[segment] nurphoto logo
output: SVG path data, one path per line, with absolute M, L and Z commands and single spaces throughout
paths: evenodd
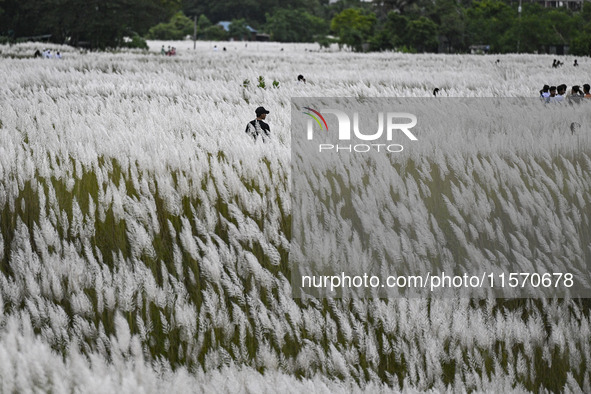
M 338 109 L 328 108 L 320 111 L 309 107 L 303 107 L 306 111 L 302 112 L 310 117 L 307 123 L 307 140 L 313 140 L 315 124 L 322 131 L 329 131 L 328 124 L 325 118 L 322 114 L 331 114 L 335 116 L 338 123 L 338 142 L 345 141 L 350 141 L 354 138 L 361 141 L 372 141 L 383 140 L 384 130 L 387 143 L 334 144 L 330 143 L 319 143 L 319 152 L 329 151 L 342 152 L 367 152 L 372 151 L 398 153 L 404 149 L 401 144 L 391 143 L 395 135 L 401 132 L 411 141 L 417 141 L 416 136 L 409 130 L 417 125 L 417 118 L 414 114 L 401 112 L 379 112 L 377 122 L 378 122 L 377 131 L 370 130 L 360 126 L 360 117 L 359 112 L 352 112 L 352 123 L 350 116 L 344 111 Z

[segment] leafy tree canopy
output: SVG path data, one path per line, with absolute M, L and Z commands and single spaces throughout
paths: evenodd
M 194 22 L 187 17 L 180 11 L 173 15 L 169 22 L 165 23 L 160 23 L 149 30 L 147 37 L 148 39 L 169 40 L 180 40 L 188 35 L 192 35 L 194 31 Z
M 266 17 L 267 21 L 265 25 L 265 31 L 269 33 L 272 39 L 281 42 L 312 42 L 316 36 L 326 34 L 328 30 L 328 24 L 324 19 L 314 16 L 302 9 L 280 9 L 271 14 L 267 13 Z
M 342 45 L 346 45 L 357 51 L 361 51 L 364 43 L 369 39 L 373 32 L 373 28 L 377 19 L 375 14 L 369 13 L 361 9 L 355 9 L 351 8 L 343 11 L 334 17 L 331 22 L 331 30 L 339 36 L 339 43 Z
M 146 34 L 149 28 L 171 17 L 180 7 L 180 0 L 46 0 L 42 1 L 26 0 L 5 0 L 2 6 L 5 12 L 0 17 L 0 36 L 9 30 L 14 32 L 16 38 L 23 37 L 51 34 L 54 42 L 76 45 L 84 43 L 94 48 L 104 48 L 122 45 L 124 36 L 131 36 L 135 33 L 142 35 Z

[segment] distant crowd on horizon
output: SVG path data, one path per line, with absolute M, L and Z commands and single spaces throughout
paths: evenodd
M 62 55 L 58 50 L 55 54 L 53 53 L 52 53 L 50 49 L 44 49 L 43 52 L 42 52 L 37 49 L 34 54 L 35 59 L 36 58 L 40 58 L 51 59 L 51 58 L 62 59 Z

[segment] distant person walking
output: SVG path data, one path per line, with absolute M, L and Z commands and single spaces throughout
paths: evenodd
M 577 59 L 575 59 L 573 65 L 574 67 L 578 67 L 579 65 Z
M 261 137 L 264 143 L 270 136 L 270 128 L 268 124 L 264 121 L 268 113 L 270 112 L 261 106 L 255 110 L 256 118 L 248 123 L 245 132 L 251 136 L 256 141 L 259 135 Z

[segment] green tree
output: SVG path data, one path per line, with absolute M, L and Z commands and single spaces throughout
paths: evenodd
M 215 24 L 217 25 L 212 25 L 206 28 L 201 32 L 200 37 L 206 40 L 221 41 L 228 39 L 228 33 L 222 26 Z
M 588 27 L 580 34 L 571 41 L 570 51 L 573 55 L 580 56 L 591 56 L 591 29 L 588 24 Z
M 570 12 L 564 8 L 558 9 L 553 9 L 546 12 L 542 21 L 540 21 L 545 28 L 543 32 L 547 33 L 543 36 L 545 41 L 549 44 L 568 44 L 572 31 L 579 28 L 572 25 Z
M 174 15 L 172 17 L 168 23 L 160 23 L 149 30 L 147 37 L 148 39 L 169 40 L 181 40 L 186 36 L 192 34 L 194 29 L 194 22 L 183 14 L 181 10 Z
M 385 19 L 380 22 L 376 28 L 376 32 L 369 40 L 371 50 L 392 50 L 402 46 L 405 44 L 407 26 L 409 18 L 395 11 L 391 11 L 387 15 Z
M 248 39 L 250 32 L 248 28 L 245 19 L 233 19 L 229 27 L 229 36 L 236 39 L 243 40 Z
M 542 29 L 543 24 L 541 24 L 542 16 L 545 11 L 539 4 L 524 4 L 521 19 L 514 17 L 510 23 L 515 27 L 506 28 L 504 34 L 500 36 L 498 40 L 499 44 L 505 44 L 499 48 L 504 52 L 514 52 L 518 49 L 516 43 L 519 42 L 519 52 L 531 53 L 540 50 L 544 43 L 544 39 L 545 29 Z M 514 36 L 509 40 L 507 39 L 510 34 Z M 517 10 L 515 9 L 514 15 L 518 15 Z
M 391 12 L 397 12 L 404 13 L 405 9 L 409 6 L 416 2 L 418 0 L 376 0 L 372 2 L 377 6 L 380 11 L 382 16 L 387 15 Z
M 580 56 L 591 56 L 591 3 L 584 3 L 582 11 L 577 16 L 576 26 L 581 26 L 580 30 L 576 32 L 572 35 L 570 46 L 570 51 L 573 55 Z
M 135 33 L 142 35 L 146 33 L 150 27 L 171 17 L 180 5 L 180 1 L 174 0 L 55 0 L 33 1 L 5 0 L 3 8 L 5 12 L 0 18 L 0 29 L 13 30 L 17 39 L 21 37 L 45 34 L 51 34 L 53 42 L 77 45 L 85 43 L 93 48 L 117 47 L 123 44 L 123 37 L 132 37 Z
M 298 9 L 280 9 L 271 14 L 267 13 L 266 17 L 267 21 L 265 25 L 265 29 L 271 36 L 273 40 L 283 42 L 312 42 L 316 36 L 325 35 L 328 30 L 328 24 L 323 19 L 310 14 L 304 10 Z
M 197 37 L 200 39 L 205 39 L 205 33 L 204 35 L 205 30 L 212 26 L 211 22 L 206 16 L 202 14 L 197 20 Z
M 502 1 L 498 0 L 483 0 L 479 1 L 475 1 L 472 5 L 466 12 L 466 39 L 469 43 L 477 45 L 490 45 L 492 53 L 501 51 L 499 40 L 502 32 L 508 31 L 514 23 L 515 15 L 514 10 L 508 5 Z
M 198 32 L 200 32 L 211 26 L 212 26 L 212 24 L 210 20 L 204 15 L 202 15 L 204 14 L 200 15 L 197 21 L 197 26 Z
M 363 49 L 363 45 L 371 37 L 376 20 L 375 14 L 367 12 L 361 9 L 354 9 L 350 8 L 343 11 L 334 17 L 331 22 L 331 30 L 339 36 L 339 45 L 347 45 L 355 51 L 360 51 Z
M 328 0 L 183 0 L 182 8 L 187 15 L 199 15 L 204 14 L 211 20 L 215 22 L 243 18 L 252 26 L 257 27 L 265 22 L 265 17 L 266 13 L 273 13 L 279 9 L 305 9 L 314 14 L 322 14 L 323 5 L 328 4 Z
M 419 52 L 433 52 L 437 51 L 438 41 L 437 37 L 438 27 L 431 19 L 425 17 L 421 17 L 417 19 L 409 21 L 407 25 L 406 38 L 405 42 L 414 49 Z
M 436 0 L 435 5 L 429 17 L 437 24 L 440 37 L 445 43 L 447 51 L 457 51 L 465 48 L 465 42 L 464 38 L 465 28 L 465 12 L 460 3 L 456 0 Z

